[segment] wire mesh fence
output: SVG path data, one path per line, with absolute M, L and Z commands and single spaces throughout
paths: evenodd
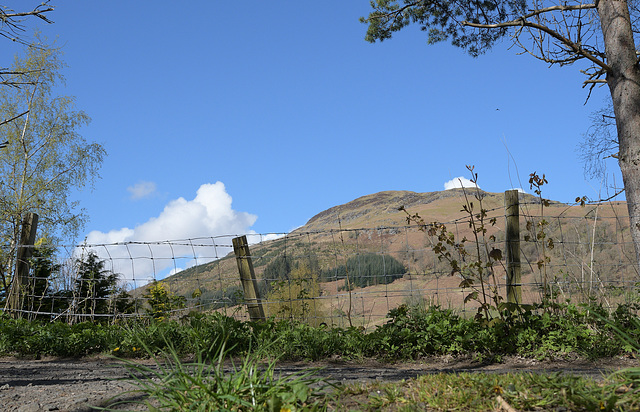
M 250 260 L 254 270 L 259 297 L 265 316 L 303 321 L 315 325 L 371 327 L 384 322 L 390 310 L 404 304 L 437 305 L 473 314 L 488 300 L 506 297 L 507 262 L 501 252 L 505 249 L 505 209 L 499 208 L 468 213 L 447 222 L 417 223 L 416 218 L 405 225 L 366 227 L 341 227 L 318 230 L 299 229 L 288 233 L 247 234 L 251 255 L 241 258 Z M 34 245 L 28 281 L 22 288 L 21 307 L 8 308 L 5 304 L 9 289 L 6 278 L 0 295 L 6 312 L 28 318 L 57 319 L 72 322 L 87 320 L 110 320 L 129 317 L 176 317 L 195 311 L 209 313 L 215 311 L 248 320 L 245 291 L 241 282 L 232 241 L 237 235 L 178 240 L 142 241 L 110 244 L 62 246 Z M 521 303 L 540 303 L 545 297 L 554 301 L 595 302 L 614 308 L 618 304 L 638 300 L 637 286 L 640 279 L 624 203 L 616 202 L 583 207 L 531 202 L 520 204 Z

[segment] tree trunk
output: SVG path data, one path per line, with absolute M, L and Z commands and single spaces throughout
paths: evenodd
M 636 254 L 636 261 L 640 263 L 640 74 L 627 1 L 623 0 L 599 0 L 598 9 L 604 39 L 607 64 L 610 68 L 607 73 L 607 83 L 610 89 L 616 122 L 619 145 L 619 165 L 621 169 L 630 219 L 631 234 Z

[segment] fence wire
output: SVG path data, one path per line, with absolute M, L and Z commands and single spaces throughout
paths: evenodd
M 436 305 L 474 314 L 487 298 L 506 297 L 506 262 L 491 251 L 505 249 L 505 215 L 503 207 L 486 211 L 486 216 L 467 216 L 447 222 L 365 228 L 338 228 L 314 231 L 295 230 L 289 233 L 246 234 L 265 316 L 306 322 L 314 325 L 370 327 L 383 323 L 391 310 L 403 304 Z M 219 312 L 242 319 L 248 319 L 244 293 L 232 244 L 238 234 L 178 240 L 144 241 L 107 244 L 33 247 L 28 280 L 21 289 L 20 308 L 7 306 L 10 284 L 1 285 L 0 298 L 5 312 L 33 319 L 58 319 L 70 322 L 138 317 L 178 317 L 193 311 L 206 313 Z M 555 301 L 597 302 L 611 308 L 619 304 L 638 301 L 637 285 L 640 280 L 627 216 L 620 216 L 620 204 L 592 205 L 579 209 L 557 204 L 544 209 L 537 203 L 520 204 L 521 289 L 523 304 L 540 303 L 544 296 Z M 447 237 L 438 237 L 444 232 L 428 229 L 445 227 Z M 482 274 L 478 276 L 478 267 L 483 265 Z

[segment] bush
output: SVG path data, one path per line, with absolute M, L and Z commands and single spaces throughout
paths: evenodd
M 376 352 L 380 355 L 392 358 L 413 359 L 429 355 L 456 354 L 483 349 L 478 339 L 482 339 L 484 333 L 477 322 L 461 317 L 450 310 L 445 310 L 435 306 L 425 308 L 402 305 L 388 313 L 391 321 L 372 332 L 370 339 L 378 344 L 368 356 L 376 356 Z
M 39 356 L 83 356 L 98 353 L 111 353 L 120 356 L 145 356 L 149 353 L 160 353 L 168 349 L 168 341 L 179 355 L 188 355 L 200 351 L 206 355 L 221 335 L 227 337 L 226 345 L 231 355 L 244 355 L 260 349 L 279 359 L 300 360 L 318 360 L 338 356 L 349 359 L 369 357 L 399 360 L 446 354 L 459 355 L 468 354 L 480 359 L 497 358 L 503 355 L 519 355 L 541 359 L 579 355 L 594 358 L 639 352 L 640 320 L 634 306 L 622 305 L 611 314 L 599 305 L 556 304 L 551 307 L 529 307 L 488 322 L 465 317 L 449 309 L 403 305 L 390 311 L 388 322 L 369 333 L 360 328 L 330 328 L 324 325 L 315 326 L 293 320 L 257 322 L 245 322 L 217 313 L 207 315 L 194 313 L 180 319 L 160 321 L 154 319 L 122 321 L 112 324 L 85 322 L 72 325 L 60 322 L 29 321 L 0 315 L 0 355 Z

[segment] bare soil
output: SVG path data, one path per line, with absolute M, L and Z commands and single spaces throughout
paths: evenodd
M 0 358 L 0 411 L 66 411 L 81 412 L 95 410 L 95 407 L 105 407 L 116 401 L 134 402 L 143 400 L 139 394 L 126 392 L 135 389 L 129 372 L 122 361 L 100 356 L 78 359 L 47 358 L 38 360 L 29 360 L 13 358 Z M 378 381 L 395 381 L 414 378 L 420 375 L 439 373 L 481 372 L 490 373 L 509 373 L 516 372 L 549 373 L 558 372 L 596 379 L 601 379 L 615 370 L 640 366 L 639 360 L 622 357 L 599 360 L 594 362 L 581 359 L 543 362 L 511 356 L 500 363 L 482 364 L 469 359 L 458 359 L 450 357 L 436 357 L 417 362 L 388 364 L 372 360 L 348 362 L 337 359 L 311 363 L 301 362 L 281 362 L 277 368 L 279 373 L 286 375 L 308 368 L 319 368 L 317 375 L 333 382 L 345 384 Z M 143 405 L 129 404 L 118 405 L 117 409 L 144 410 Z M 140 362 L 148 366 L 154 364 L 147 359 Z

